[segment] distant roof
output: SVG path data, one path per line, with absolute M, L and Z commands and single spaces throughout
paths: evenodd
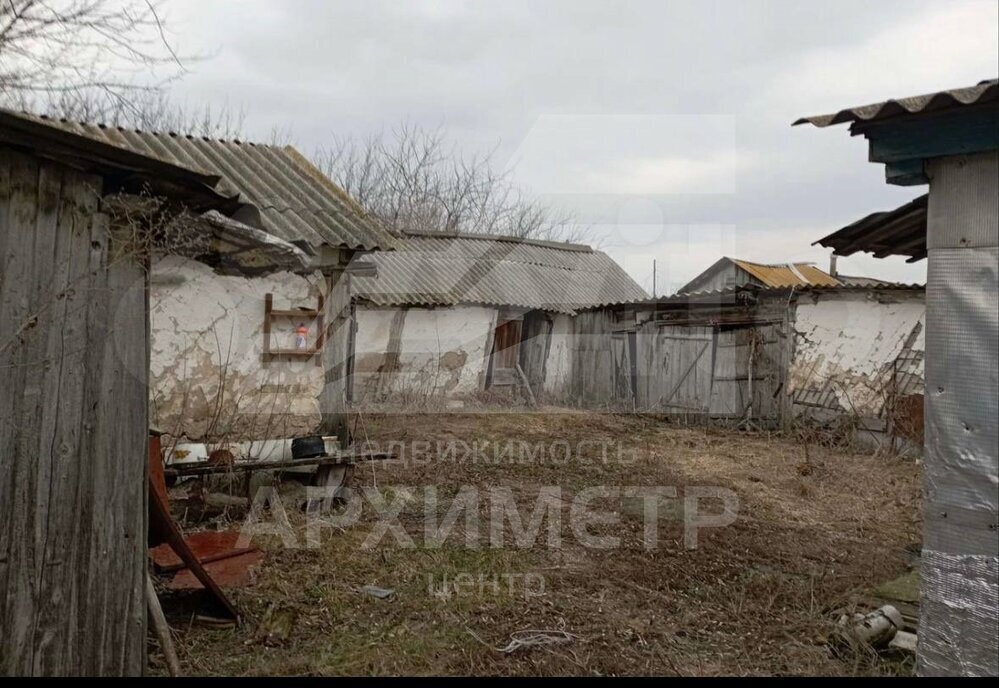
M 469 234 L 450 235 L 410 232 L 396 240 L 396 251 L 374 253 L 364 259 L 377 265 L 377 277 L 353 277 L 356 296 L 377 305 L 452 305 L 462 303 L 520 307 L 573 314 L 580 309 L 615 302 L 648 298 L 647 293 L 608 255 L 584 245 Z
M 860 287 L 864 288 L 873 287 L 897 287 L 899 283 L 887 280 L 863 276 L 852 276 L 839 273 L 835 276 L 842 287 Z
M 787 299 L 798 294 L 847 294 L 901 292 L 912 293 L 925 292 L 925 285 L 913 283 L 909 284 L 871 280 L 874 284 L 861 284 L 813 285 L 774 287 L 763 287 L 753 284 L 747 284 L 721 289 L 679 293 L 654 299 L 644 299 L 605 305 L 610 307 L 629 308 L 663 307 L 673 310 L 681 310 L 693 307 L 745 306 L 754 304 L 762 298 L 774 298 Z
M 727 268 L 733 264 L 767 287 L 782 287 L 807 285 L 830 286 L 839 285 L 838 281 L 827 273 L 806 262 L 790 263 L 763 264 L 733 258 L 725 256 L 717 261 L 676 291 L 677 294 L 692 293 L 703 289 L 706 283 L 720 271 Z
M 818 127 L 824 127 L 846 122 L 870 122 L 900 115 L 926 113 L 989 102 L 999 100 L 999 79 L 989 79 L 969 87 L 951 89 L 923 95 L 893 99 L 869 105 L 850 107 L 834 113 L 800 118 L 792 124 L 796 125 L 810 123 Z
M 25 113 L 17 113 L 18 117 L 51 125 L 94 140 L 222 179 L 217 188 L 223 193 L 238 194 L 242 201 L 259 213 L 259 218 L 236 215 L 236 219 L 253 224 L 282 239 L 313 250 L 322 245 L 368 250 L 392 247 L 392 235 L 376 221 L 366 216 L 362 208 L 291 146 L 283 147 L 182 135 L 134 130 L 97 124 L 75 122 Z
M 812 286 L 838 286 L 839 282 L 827 273 L 810 263 L 794 263 L 760 264 L 742 260 L 732 259 L 738 266 L 747 271 L 767 287 Z
M 926 239 L 928 195 L 925 194 L 890 211 L 873 213 L 813 243 L 835 250 L 836 255 L 848 256 L 859 251 L 869 252 L 880 258 L 892 255 L 908 256 L 908 262 L 915 262 L 927 256 L 927 243 Z

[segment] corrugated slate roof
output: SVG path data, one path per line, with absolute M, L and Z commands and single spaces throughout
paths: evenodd
M 970 87 L 951 89 L 923 95 L 893 99 L 869 105 L 847 108 L 835 113 L 800 118 L 792 124 L 796 125 L 810 123 L 818 127 L 824 127 L 845 122 L 868 122 L 906 114 L 924 113 L 999 100 L 999 79 L 989 79 Z
M 219 192 L 236 194 L 259 211 L 260 228 L 286 241 L 304 243 L 314 249 L 322 244 L 368 250 L 393 247 L 394 237 L 376 221 L 366 216 L 362 208 L 291 146 L 282 147 L 235 141 L 228 141 L 167 133 L 149 132 L 58 119 L 18 112 L 21 117 L 51 125 L 88 138 L 203 173 L 220 176 Z M 243 222 L 254 221 L 258 218 L 237 217 Z
M 397 240 L 396 251 L 375 253 L 364 259 L 377 265 L 378 277 L 354 277 L 356 295 L 376 305 L 448 305 L 471 303 L 539 309 L 572 314 L 581 309 L 615 302 L 647 298 L 647 294 L 606 254 L 586 246 L 477 235 L 450 235 L 409 233 Z
M 841 287 L 847 288 L 856 287 L 892 287 L 899 284 L 893 281 L 863 276 L 845 275 L 839 272 L 836 276 L 840 283 Z
M 835 250 L 836 255 L 848 256 L 859 251 L 871 252 L 879 258 L 895 255 L 908 256 L 908 262 L 915 262 L 927 256 L 927 227 L 928 195 L 925 194 L 890 211 L 873 213 L 813 243 Z
M 858 283 L 827 285 L 801 285 L 777 287 L 764 287 L 754 284 L 747 284 L 723 288 L 680 293 L 651 299 L 647 298 L 603 305 L 609 307 L 632 308 L 651 307 L 663 305 L 673 307 L 698 306 L 739 305 L 751 304 L 760 297 L 777 298 L 787 298 L 792 295 L 803 293 L 823 293 L 891 292 L 895 291 L 910 292 L 925 291 L 925 285 L 916 283 L 899 283 L 877 280 L 873 278 L 858 278 L 868 280 L 870 283 Z
M 836 286 L 840 283 L 827 273 L 809 263 L 789 263 L 768 265 L 733 259 L 734 263 L 768 287 L 783 287 L 809 285 L 814 286 Z

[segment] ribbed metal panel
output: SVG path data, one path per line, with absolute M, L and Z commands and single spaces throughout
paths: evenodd
M 314 247 L 323 245 L 369 250 L 393 247 L 393 236 L 377 222 L 365 216 L 362 209 L 291 146 L 282 147 L 142 131 L 67 121 L 25 114 L 23 116 L 93 139 L 208 174 L 220 175 L 219 192 L 236 195 L 259 210 L 263 229 L 289 242 L 303 241 Z
M 595 307 L 624 300 L 645 299 L 648 295 L 607 254 L 575 245 L 561 250 L 554 245 L 528 241 L 520 242 L 484 237 L 434 237 L 422 235 L 397 239 L 397 251 L 376 254 L 366 259 L 378 265 L 377 278 L 357 277 L 354 281 L 357 295 L 377 305 L 448 305 L 463 303 L 518 306 L 572 314 L 582 308 Z
M 736 264 L 768 287 L 811 286 L 838 286 L 839 282 L 832 276 L 808 263 L 766 265 L 740 260 L 734 260 Z
M 997 491 L 999 484 L 999 434 L 996 421 L 999 412 L 999 170 L 995 154 L 944 158 L 933 162 L 928 233 L 929 247 L 926 354 L 926 456 L 924 466 L 924 522 L 918 670 L 921 675 L 996 675 L 999 671 L 999 600 L 996 586 L 999 579 L 999 513 Z

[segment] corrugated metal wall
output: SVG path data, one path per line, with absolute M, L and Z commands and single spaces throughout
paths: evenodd
M 927 292 L 925 495 L 918 670 L 921 675 L 999 675 L 999 537 L 997 533 L 999 470 L 999 371 L 999 151 L 985 154 L 943 158 L 927 164 L 930 181 L 928 236 L 929 262 Z

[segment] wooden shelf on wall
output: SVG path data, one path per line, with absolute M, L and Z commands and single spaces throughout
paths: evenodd
M 263 359 L 265 363 L 278 358 L 303 359 L 315 358 L 316 365 L 321 367 L 322 363 L 321 353 L 325 337 L 324 299 L 321 292 L 318 297 L 318 304 L 316 309 L 302 309 L 282 310 L 273 308 L 273 294 L 269 293 L 265 295 L 265 303 L 263 337 Z M 316 323 L 317 338 L 314 347 L 305 350 L 278 348 L 271 348 L 271 334 L 272 322 L 274 318 L 300 318 L 312 320 Z

